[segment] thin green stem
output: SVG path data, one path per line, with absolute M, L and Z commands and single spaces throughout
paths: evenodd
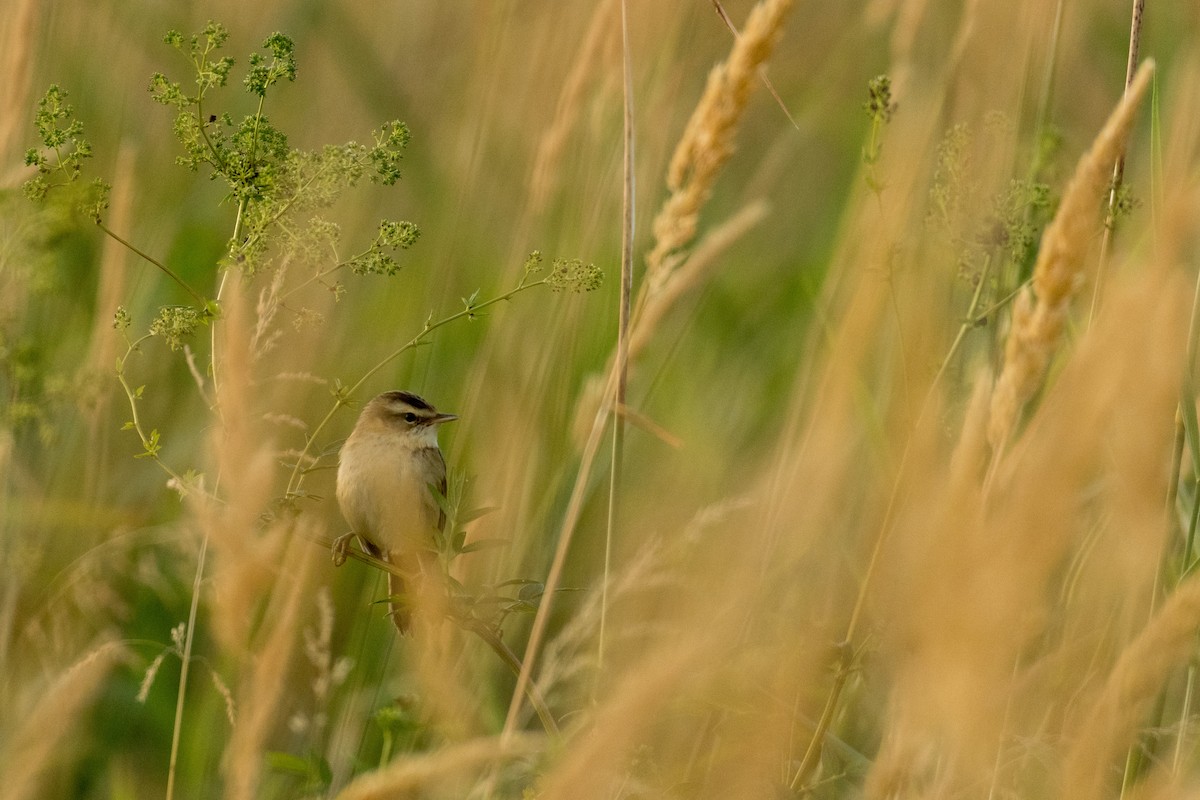
M 623 55 L 624 110 L 623 119 L 623 199 L 621 280 L 618 298 L 617 375 L 612 407 L 614 415 L 609 487 L 597 652 L 597 681 L 604 669 L 608 608 L 608 592 L 610 581 L 614 535 L 619 525 L 625 427 L 624 415 L 619 412 L 625 408 L 628 377 L 629 336 L 632 290 L 632 254 L 635 225 L 633 121 L 634 117 L 631 52 L 626 1 L 621 2 L 621 24 Z
M 262 118 L 262 114 L 265 103 L 265 94 L 259 96 L 257 107 L 254 116 L 254 123 L 249 154 L 249 160 L 252 164 L 256 155 L 256 151 L 259 140 L 260 125 Z
M 1165 516 L 1169 531 L 1173 534 L 1175 526 L 1171 521 L 1176 513 L 1179 483 L 1181 479 L 1183 456 L 1187 438 L 1187 429 L 1181 412 L 1178 408 L 1175 415 L 1175 434 L 1172 449 L 1171 471 L 1164 506 Z M 1189 530 L 1187 536 L 1183 553 L 1185 567 L 1192 557 L 1194 542 L 1194 531 Z
M 1200 480 L 1194 482 L 1194 495 L 1188 521 L 1188 527 L 1185 538 L 1185 551 L 1178 584 L 1188 578 L 1195 569 L 1196 565 L 1200 563 L 1200 559 L 1195 557 L 1194 551 L 1197 529 L 1200 525 Z
M 820 760 L 826 735 L 833 721 L 841 695 L 850 673 L 848 658 L 845 653 L 849 652 L 849 647 L 843 646 L 837 663 L 834 681 L 803 757 L 789 785 L 790 789 L 795 793 L 805 786 Z
M 839 655 L 834 680 L 826 699 L 826 703 L 804 755 L 790 784 L 794 790 L 807 784 L 808 779 L 819 764 L 826 736 L 833 721 L 850 672 L 849 667 L 855 639 L 882 554 L 884 544 L 890 532 L 900 495 L 900 490 L 913 440 L 911 435 L 906 443 L 898 465 L 885 511 L 877 531 L 867 565 L 842 640 L 838 645 Z M 929 405 L 930 393 L 926 397 L 914 427 L 919 425 Z
M 524 688 L 532 682 L 532 672 L 548 623 L 553 597 L 561 582 L 567 555 L 581 516 L 593 465 L 599 449 L 610 410 L 602 403 L 595 415 L 590 433 L 584 446 L 575 480 L 560 528 L 554 555 L 545 583 L 542 599 L 536 611 L 524 652 L 523 666 L 517 681 L 517 688 L 511 699 L 501 737 L 504 742 L 514 732 L 522 701 Z M 602 397 L 610 397 L 616 382 L 616 363 L 608 374 Z
M 304 194 L 304 190 L 324 176 L 325 171 L 333 168 L 332 164 L 327 164 L 321 169 L 315 172 L 304 182 L 298 185 L 296 191 L 286 200 L 280 203 L 277 211 L 253 232 L 249 236 L 243 244 L 244 247 L 250 247 L 260 238 L 269 226 L 279 221 Z M 349 261 L 339 264 L 330 270 L 337 269 Z
M 319 271 L 313 275 L 284 292 L 280 295 L 280 299 L 284 300 L 314 283 L 320 281 L 324 278 L 344 268 L 355 261 L 367 255 L 374 248 L 372 246 L 348 259 L 342 260 L 330 267 Z M 333 256 L 336 258 L 336 251 Z
M 202 107 L 203 95 L 203 88 L 198 93 L 195 104 L 196 108 L 195 117 L 200 134 L 209 150 L 212 155 L 211 163 L 216 171 L 223 174 L 225 170 L 225 166 L 220 153 L 211 140 L 206 130 Z
M 481 620 L 464 615 L 449 614 L 448 618 L 461 628 L 475 635 L 485 643 L 515 675 L 521 675 L 522 663 L 520 659 L 499 636 L 494 629 Z M 526 695 L 548 734 L 556 737 L 561 735 L 561 731 L 543 696 L 536 686 L 531 684 L 525 688 Z M 348 557 L 385 572 L 402 577 L 406 577 L 402 570 L 394 564 L 365 551 L 353 548 L 348 548 L 341 552 Z M 334 543 L 326 538 L 312 535 L 305 537 L 326 550 L 331 550 Z
M 296 497 L 306 473 L 303 467 L 317 439 L 330 422 L 338 410 L 374 375 L 402 354 L 419 346 L 435 330 L 464 318 L 472 318 L 488 307 L 501 303 L 524 291 L 546 283 L 544 278 L 528 284 L 524 276 L 515 288 L 499 296 L 471 306 L 437 321 L 427 322 L 420 332 L 403 345 L 391 352 L 364 373 L 357 381 L 347 388 L 338 392 L 338 399 L 307 437 L 304 446 L 296 458 L 285 492 L 285 497 L 289 499 Z
M 1124 175 L 1126 153 L 1123 146 L 1114 162 L 1107 202 L 1107 207 L 1088 321 L 1089 327 L 1095 318 L 1116 225 L 1120 192 Z M 1141 25 L 1144 7 L 1144 0 L 1133 0 L 1130 34 L 1124 90 L 1127 93 L 1137 70 L 1137 63 L 1140 46 Z
M 207 531 L 203 535 L 193 584 L 180 678 L 173 729 L 166 800 L 172 800 L 182 728 L 184 705 L 200 597 L 209 539 Z M 217 319 L 210 326 L 211 347 L 209 366 L 213 379 L 212 411 L 221 419 L 221 404 L 218 380 L 218 358 Z M 243 197 L 239 203 L 233 237 L 237 239 L 247 202 Z M 216 301 L 220 303 L 229 272 L 224 271 L 216 295 Z M 215 480 L 215 491 L 219 491 L 221 476 L 219 471 Z
M 200 588 L 204 572 L 208 543 L 207 532 L 202 538 L 193 585 L 191 602 L 180 671 L 180 682 L 177 695 L 166 791 L 165 796 L 166 800 L 173 800 L 181 738 L 184 703 L 189 675 L 200 594 Z
M 101 231 L 133 253 L 156 267 L 168 276 L 186 291 L 198 304 L 202 309 L 207 304 L 205 298 L 192 288 L 178 275 L 163 263 L 138 248 L 130 242 L 113 231 L 101 222 L 97 221 L 96 225 Z
M 210 361 L 209 368 L 211 373 L 213 386 L 212 396 L 213 404 L 213 410 L 221 417 L 219 366 L 217 333 L 218 321 L 214 320 L 210 327 Z M 237 242 L 240 236 L 245 214 L 250 202 L 248 198 L 243 196 L 239 199 L 231 241 Z M 219 304 L 223 297 L 224 290 L 229 276 L 229 269 L 222 271 L 216 295 L 216 300 Z
M 1034 157 L 1030 159 L 1029 181 L 1033 181 L 1042 167 L 1041 148 L 1042 137 L 1046 129 L 1051 99 L 1053 95 L 1055 69 L 1060 46 L 1065 0 L 1057 0 L 1054 21 L 1051 28 L 1051 35 L 1048 54 L 1033 128 L 1033 139 L 1035 150 Z
M 127 352 L 117 360 L 116 369 L 116 374 L 120 383 L 124 389 L 130 404 L 133 425 L 135 430 L 142 439 L 144 444 L 149 440 L 142 429 L 141 422 L 136 403 L 137 394 L 128 383 L 125 374 L 125 365 L 129 357 L 138 350 L 140 343 L 152 338 L 152 334 L 146 334 L 136 340 L 127 343 Z
M 931 393 L 935 390 L 949 365 L 958 351 L 967 334 L 977 323 L 976 311 L 981 300 L 983 290 L 986 284 L 991 265 L 991 259 L 990 254 L 985 261 L 963 322 L 958 331 L 931 384 L 926 400 L 926 404 Z
M 1002 298 L 991 305 L 982 311 L 968 318 L 970 327 L 977 326 L 985 321 L 999 310 L 1009 304 L 1023 288 L 1031 284 L 1033 278 L 1029 278 L 1021 283 Z
M 128 342 L 127 352 L 116 361 L 116 376 L 126 396 L 131 415 L 131 427 L 139 438 L 143 448 L 141 456 L 149 458 L 163 470 L 175 484 L 181 488 L 185 486 L 182 477 L 158 457 L 157 452 L 158 446 L 156 433 L 148 433 L 144 428 L 138 408 L 138 403 L 140 392 L 131 386 L 125 374 L 125 365 L 129 357 L 137 350 L 140 343 L 152 337 L 150 333 L 132 342 Z
M 187 481 L 158 456 L 157 451 L 159 445 L 155 440 L 156 433 L 146 432 L 138 407 L 139 392 L 131 386 L 124 370 L 128 360 L 134 352 L 138 352 L 141 343 L 152 338 L 153 334 L 145 334 L 138 339 L 131 341 L 127 340 L 127 351 L 117 359 L 115 372 L 119 383 L 126 397 L 131 416 L 130 427 L 139 438 L 143 448 L 142 457 L 148 458 L 166 473 L 174 489 L 182 493 L 193 494 L 218 503 L 223 502 L 212 492 L 202 490 Z
M 459 625 L 479 637 L 500 659 L 512 672 L 516 677 L 522 673 L 522 663 L 520 659 L 496 633 L 484 623 L 478 620 L 467 619 L 459 621 Z M 530 681 L 525 687 L 525 694 L 548 735 L 555 737 L 561 737 L 561 731 L 538 687 Z
M 854 642 L 866 607 L 866 603 L 898 505 L 901 487 L 913 441 L 911 435 L 905 444 L 893 481 L 886 508 L 875 537 L 867 564 L 842 640 L 838 645 L 839 653 L 835 676 L 813 734 L 790 783 L 794 791 L 806 785 L 820 761 L 824 742 L 832 724 L 849 675 Z M 983 273 L 972 297 L 963 323 L 927 392 L 913 427 L 914 431 L 920 426 L 931 404 L 935 390 L 968 331 L 974 324 L 976 310 L 980 302 L 990 263 L 985 264 Z
M 1197 670 L 1194 664 L 1188 666 L 1186 673 L 1185 692 L 1179 714 L 1178 733 L 1175 738 L 1175 746 L 1172 758 L 1171 772 L 1177 775 L 1181 772 L 1183 753 L 1186 744 L 1191 738 L 1187 735 L 1191 717 L 1191 711 L 1194 704 L 1194 689 L 1197 677 Z

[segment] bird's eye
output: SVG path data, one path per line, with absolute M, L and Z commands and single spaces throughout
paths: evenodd
M 406 412 L 402 417 L 406 422 L 411 424 L 416 422 L 418 418 L 417 415 L 411 412 Z

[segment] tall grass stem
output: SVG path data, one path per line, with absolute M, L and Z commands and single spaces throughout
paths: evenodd
M 623 118 L 623 178 L 621 276 L 618 298 L 617 377 L 613 395 L 612 446 L 608 502 L 597 653 L 598 660 L 597 679 L 603 673 L 608 612 L 608 590 L 611 576 L 613 541 L 620 524 L 620 499 L 624 454 L 625 417 L 618 411 L 626 407 L 632 279 L 633 241 L 635 230 L 635 195 L 634 174 L 635 158 L 633 134 L 634 116 L 631 50 L 629 35 L 627 0 L 621 0 L 621 21 L 623 60 L 624 109 Z

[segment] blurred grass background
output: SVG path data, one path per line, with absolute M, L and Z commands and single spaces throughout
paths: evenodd
M 393 388 L 410 389 L 463 418 L 442 435 L 449 463 L 472 476 L 473 503 L 500 507 L 473 527 L 473 536 L 514 538 L 504 556 L 478 555 L 470 569 L 489 579 L 545 576 L 577 465 L 576 415 L 589 376 L 604 367 L 615 341 L 621 210 L 621 50 L 616 3 L 531 3 L 113 2 L 54 4 L 9 0 L 0 33 L 7 46 L 0 137 L 0 388 L 3 392 L 0 644 L 6 750 L 51 680 L 104 636 L 127 645 L 89 710 L 44 723 L 72 730 L 32 797 L 161 797 L 175 712 L 178 660 L 166 660 L 144 704 L 134 699 L 147 667 L 188 614 L 197 546 L 195 518 L 121 425 L 129 413 L 111 368 L 120 346 L 109 322 L 119 302 L 144 326 L 162 304 L 188 302 L 178 287 L 80 221 L 37 216 L 18 190 L 36 100 L 50 82 L 66 88 L 96 150 L 87 170 L 115 184 L 109 225 L 211 296 L 234 212 L 221 187 L 176 166 L 170 115 L 145 90 L 152 72 L 186 79 L 187 67 L 161 40 L 166 30 L 198 31 L 211 18 L 227 24 L 238 65 L 275 29 L 295 38 L 300 75 L 272 98 L 266 112 L 299 149 L 367 138 L 383 120 L 402 118 L 414 134 L 397 188 L 361 187 L 336 209 L 347 251 L 370 238 L 381 217 L 413 220 L 423 233 L 395 278 L 347 276 L 345 298 L 312 292 L 303 301 L 324 320 L 291 332 L 262 374 L 305 373 L 313 379 L 256 384 L 263 410 L 313 425 L 330 405 L 333 381 L 349 383 L 417 332 L 428 316 L 452 313 L 477 288 L 485 298 L 512 287 L 530 250 L 597 263 L 607 274 L 603 288 L 584 296 L 525 293 L 474 322 L 452 325 L 381 372 L 356 400 Z M 665 320 L 637 367 L 629 404 L 678 438 L 679 448 L 634 427 L 626 453 L 625 519 L 615 543 L 618 564 L 636 564 L 649 540 L 675 541 L 713 511 L 734 537 L 762 520 L 744 509 L 767 485 L 812 397 L 814 355 L 832 336 L 844 296 L 836 281 L 863 252 L 892 254 L 858 266 L 895 290 L 885 331 L 923 317 L 907 342 L 889 335 L 915 388 L 929 384 L 971 294 L 951 257 L 938 261 L 924 221 L 941 138 L 957 122 L 972 125 L 973 227 L 987 223 L 990 197 L 1030 171 L 1040 137 L 1051 128 L 1061 144 L 1042 178 L 1057 191 L 1121 94 L 1129 31 L 1128 2 L 1066 3 L 1060 28 L 1053 3 L 871 1 L 839 4 L 797 3 L 767 72 L 796 126 L 760 86 L 739 128 L 736 151 L 701 215 L 701 234 L 760 199 L 770 209 Z M 393 696 L 420 695 L 372 601 L 382 592 L 374 574 L 355 564 L 336 572 L 322 558 L 313 568 L 312 587 L 328 585 L 336 615 L 329 649 L 354 661 L 352 676 L 320 709 L 306 705 L 307 668 L 294 664 L 284 677 L 292 689 L 270 749 L 334 760 L 335 788 L 377 761 L 382 738 L 370 716 Z M 668 161 L 713 65 L 728 54 L 733 38 L 708 2 L 630 3 L 636 154 L 635 286 L 649 248 Z M 162 433 L 164 460 L 181 470 L 210 463 L 213 422 L 182 358 L 152 340 L 128 367 L 147 392 L 140 412 Z M 212 641 L 202 609 L 195 650 L 201 656 L 187 700 L 178 796 L 220 796 L 226 703 L 206 673 L 237 675 L 239 663 Z M 1152 5 L 1143 30 L 1142 53 L 1156 58 L 1164 87 L 1194 75 L 1200 6 L 1178 0 Z M 897 459 L 897 396 L 922 397 L 889 371 L 878 384 L 863 378 L 857 427 L 873 469 Z M 825 542 L 797 575 L 815 581 L 806 604 L 828 610 L 844 606 L 866 546 Z M 866 82 L 881 72 L 892 76 L 898 108 L 883 141 L 882 192 L 870 192 L 864 176 Z M 602 555 L 606 490 L 602 457 L 568 566 L 566 586 L 595 587 Z M 513 681 L 486 653 L 471 651 L 483 731 L 499 729 Z M 687 595 L 668 582 L 618 615 L 633 642 L 658 634 L 636 627 Z M 1128 170 L 1143 221 L 1151 209 L 1149 125 L 1142 121 Z M 881 689 L 858 697 L 868 708 L 841 733 L 864 751 L 878 745 Z M 331 536 L 341 531 L 329 469 L 310 480 L 318 499 L 304 508 Z M 867 481 L 834 503 L 848 521 L 883 502 L 885 488 Z M 254 433 L 267 447 L 301 446 L 298 428 L 264 416 Z M 785 517 L 822 484 L 779 481 L 775 500 Z M 302 780 L 271 773 L 258 796 L 297 796 Z M 562 595 L 553 630 L 569 629 L 587 594 Z M 353 424 L 353 408 L 337 416 L 320 444 L 332 448 Z M 884 205 L 900 211 L 899 229 L 862 221 Z M 235 119 L 253 110 L 243 92 L 224 93 Z M 837 611 L 828 611 L 829 641 L 809 642 L 815 658 L 835 641 Z M 740 24 L 753 4 L 731 0 L 723 8 Z M 416 750 L 434 739 L 414 710 Z M 323 741 L 307 740 L 317 713 L 328 715 Z M 990 327 L 972 345 L 981 352 L 997 347 Z M 567 708 L 587 705 L 577 694 L 554 698 Z M 520 643 L 528 623 L 518 619 L 508 635 Z

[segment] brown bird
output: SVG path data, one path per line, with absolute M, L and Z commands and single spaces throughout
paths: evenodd
M 337 497 L 341 511 L 353 531 L 337 538 L 332 548 L 335 565 L 344 562 L 350 540 L 357 537 L 365 552 L 395 565 L 404 577 L 389 572 L 389 595 L 410 600 L 402 606 L 394 600 L 391 615 L 396 628 L 403 634 L 411 627 L 413 595 L 419 595 L 423 578 L 434 569 L 435 534 L 445 526 L 445 515 L 434 496 L 433 489 L 446 496 L 446 466 L 436 438 L 440 424 L 457 419 L 456 415 L 441 413 L 421 397 L 405 391 L 389 391 L 374 398 L 364 407 L 351 434 L 341 449 L 337 480 Z

